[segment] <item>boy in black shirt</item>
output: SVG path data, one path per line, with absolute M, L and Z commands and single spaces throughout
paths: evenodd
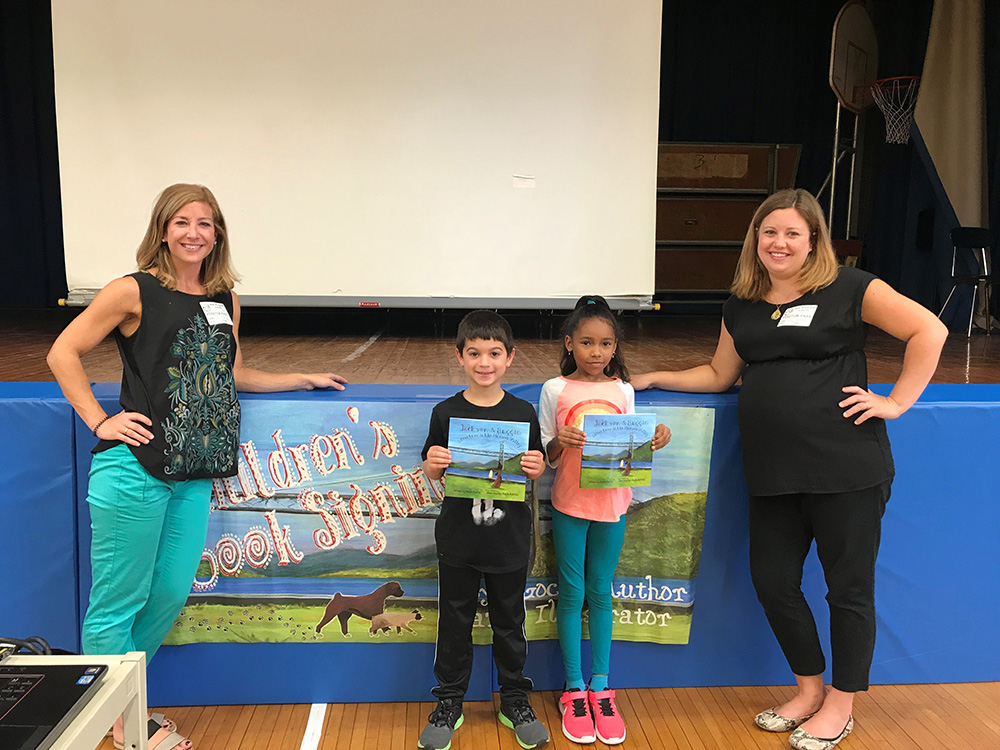
M 527 502 L 457 498 L 446 495 L 434 528 L 439 567 L 438 625 L 434 671 L 439 684 L 432 691 L 438 702 L 417 742 L 421 750 L 448 750 L 453 732 L 463 722 L 462 704 L 470 678 L 473 654 L 472 631 L 481 579 L 485 580 L 501 698 L 500 722 L 514 729 L 518 743 L 525 748 L 537 748 L 550 741 L 547 730 L 534 714 L 527 696 L 533 685 L 522 673 L 526 655 L 524 598 L 532 524 L 531 509 Z M 477 310 L 465 316 L 459 326 L 456 341 L 457 357 L 470 381 L 467 389 L 434 406 L 423 452 L 423 470 L 429 478 L 440 479 L 452 461 L 448 443 L 449 418 L 453 417 L 529 423 L 529 448 L 520 463 L 528 480 L 535 480 L 545 471 L 539 427 L 534 407 L 502 390 L 501 380 L 514 355 L 512 331 L 506 321 L 493 311 Z

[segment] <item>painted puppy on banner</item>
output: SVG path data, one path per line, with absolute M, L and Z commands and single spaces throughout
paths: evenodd
M 401 634 L 403 628 L 412 634 L 416 631 L 409 627 L 409 623 L 423 619 L 421 613 L 416 608 L 411 611 L 407 612 L 394 612 L 377 614 L 372 618 L 369 630 L 369 634 L 373 637 L 379 634 L 379 631 L 388 634 L 391 628 L 395 627 L 397 635 Z
M 352 615 L 371 621 L 374 616 L 383 613 L 386 599 L 390 596 L 400 597 L 404 594 L 399 582 L 391 581 L 380 586 L 370 593 L 363 595 L 344 595 L 339 592 L 335 593 L 333 597 L 327 606 L 323 617 L 316 627 L 316 632 L 320 633 L 325 625 L 335 617 L 340 620 L 342 632 L 345 637 L 350 637 L 348 630 L 348 622 Z

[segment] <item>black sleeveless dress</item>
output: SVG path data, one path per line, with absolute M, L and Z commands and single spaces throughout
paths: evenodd
M 846 397 L 841 388 L 852 385 L 868 388 L 864 346 L 868 327 L 861 318 L 863 296 L 874 276 L 856 268 L 842 268 L 832 285 L 782 306 L 782 319 L 772 320 L 776 305 L 731 297 L 724 305 L 724 320 L 740 357 L 747 363 L 738 400 L 738 417 L 742 440 L 744 468 L 750 495 L 765 496 L 795 493 L 840 493 L 868 488 L 893 478 L 894 467 L 884 421 L 875 417 L 855 426 L 853 418 L 844 418 L 838 403 Z

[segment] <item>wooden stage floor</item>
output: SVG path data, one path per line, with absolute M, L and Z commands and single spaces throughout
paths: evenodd
M 303 742 L 310 711 L 309 705 L 214 706 L 164 709 L 199 750 L 384 750 L 413 749 L 433 703 L 387 703 L 383 704 L 327 704 L 319 744 Z M 1000 683 L 934 685 L 874 686 L 855 700 L 855 732 L 839 745 L 844 750 L 995 750 L 1000 747 L 1000 730 L 995 709 L 1000 703 Z M 634 750 L 776 750 L 788 747 L 787 734 L 770 734 L 754 728 L 751 717 L 758 711 L 786 700 L 792 692 L 789 687 L 713 687 L 709 688 L 633 689 L 615 691 L 628 732 L 623 748 Z M 499 696 L 494 694 L 494 701 L 465 703 L 465 722 L 453 736 L 452 750 L 520 750 L 512 732 L 498 723 Z M 560 731 L 556 692 L 533 693 L 532 705 L 549 730 L 554 750 L 605 747 L 600 743 L 580 747 L 566 739 Z M 110 737 L 99 746 L 99 750 L 113 750 Z
M 465 378 L 455 359 L 452 338 L 460 314 L 410 311 L 378 312 L 246 310 L 241 343 L 247 365 L 264 369 L 336 372 L 358 383 L 462 383 Z M 327 705 L 320 744 L 302 744 L 310 709 L 309 705 L 189 707 L 165 709 L 199 750 L 334 748 L 413 748 L 433 704 L 428 703 L 392 704 L 335 704 Z M 1000 748 L 1000 723 L 995 716 L 1000 700 L 1000 683 L 876 686 L 858 698 L 855 733 L 840 745 L 847 750 L 938 750 L 942 748 Z M 618 696 L 629 732 L 625 747 L 703 750 L 787 748 L 787 734 L 772 735 L 756 730 L 750 721 L 756 712 L 787 699 L 789 687 L 716 687 L 706 688 L 621 690 Z M 687 367 L 707 362 L 714 350 L 720 324 L 717 316 L 689 317 L 646 314 L 627 316 L 624 352 L 631 371 Z M 52 381 L 45 363 L 46 350 L 74 311 L 58 310 L 28 312 L 0 311 L 0 381 Z M 558 319 L 526 313 L 510 314 L 518 344 L 508 382 L 540 382 L 555 375 L 560 347 L 557 339 Z M 933 383 L 1000 383 L 1000 337 L 955 333 L 949 339 Z M 495 701 L 466 704 L 466 724 L 455 734 L 453 750 L 518 748 L 511 732 L 497 723 Z M 867 349 L 871 382 L 893 382 L 900 366 L 903 345 L 880 332 L 872 332 Z M 107 340 L 84 359 L 88 374 L 93 381 L 117 381 L 121 375 L 115 344 Z M 534 693 L 532 703 L 549 728 L 555 749 L 576 747 L 560 734 L 555 692 Z M 110 737 L 99 749 L 112 750 Z
M 244 311 L 241 340 L 245 364 L 260 369 L 337 372 L 352 382 L 393 384 L 404 383 L 464 383 L 464 375 L 454 357 L 453 335 L 461 315 L 448 311 L 438 315 L 425 311 L 298 311 L 257 309 Z M 632 314 L 625 317 L 626 333 L 623 349 L 629 369 L 635 373 L 658 369 L 679 369 L 708 362 L 714 352 L 720 325 L 718 316 L 670 316 L 654 313 Z M 0 381 L 52 381 L 44 357 L 53 339 L 75 313 L 69 310 L 0 311 Z M 560 318 L 522 312 L 509 314 L 516 338 L 516 356 L 507 378 L 508 382 L 542 382 L 556 374 L 560 347 L 557 334 Z M 1000 383 L 1000 335 L 951 333 L 932 383 Z M 867 347 L 870 383 L 893 382 L 901 367 L 903 344 L 878 330 L 872 330 Z M 115 344 L 108 338 L 83 360 L 90 379 L 97 382 L 119 381 L 121 370 Z

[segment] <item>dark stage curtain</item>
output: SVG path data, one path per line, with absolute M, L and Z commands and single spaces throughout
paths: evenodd
M 900 290 L 937 313 L 951 288 L 950 271 L 952 249 L 950 234 L 954 220 L 949 208 L 942 205 L 925 165 L 912 141 L 905 146 L 880 143 L 874 168 L 871 201 L 873 218 L 865 244 L 867 268 Z M 891 57 L 880 60 L 880 77 L 921 74 L 932 9 L 931 0 L 880 0 L 871 7 L 882 50 L 888 50 Z M 994 234 L 994 249 L 1000 239 L 1000 91 L 1000 5 L 989 0 L 983 2 L 985 46 L 984 73 L 986 107 L 988 220 Z M 964 327 L 968 310 L 967 287 L 955 294 L 959 299 L 950 303 L 945 322 L 955 327 Z M 1000 250 L 994 250 L 994 257 L 1000 257 Z
M 942 255 L 940 236 L 951 230 L 936 220 L 935 200 L 929 178 L 912 142 L 905 144 L 886 144 L 884 118 L 874 107 L 868 117 L 865 138 L 870 170 L 866 170 L 864 187 L 870 211 L 864 242 L 862 265 L 894 287 L 936 312 L 938 279 L 950 271 L 950 254 L 946 258 Z M 933 0 L 881 0 L 868 6 L 879 38 L 880 55 L 879 78 L 913 75 L 919 76 L 922 72 L 933 7 Z
M 7 271 L 1 287 L 0 308 L 37 308 L 53 307 L 66 293 L 55 115 L 51 14 L 48 0 L 0 0 L 0 263 Z
M 798 143 L 803 145 L 797 185 L 816 192 L 830 169 L 836 100 L 828 84 L 831 29 L 844 0 L 775 0 L 754 4 L 742 0 L 663 0 L 659 140 L 725 142 Z M 51 16 L 48 0 L 0 0 L 0 251 L 0 260 L 15 273 L 6 280 L 0 307 L 52 307 L 66 292 L 61 222 L 54 97 Z M 885 145 L 881 114 L 874 109 L 865 114 L 864 155 L 861 172 L 860 230 L 865 242 L 861 264 L 934 310 L 947 269 L 940 245 L 944 222 L 934 222 L 934 207 L 912 146 Z M 880 77 L 921 73 L 933 0 L 870 0 L 868 6 L 880 41 Z M 986 69 L 991 227 L 1000 227 L 1000 133 L 1000 6 L 986 1 Z M 846 169 L 837 178 L 846 187 Z
M 989 225 L 993 232 L 992 256 L 995 263 L 1000 260 L 1000 4 L 986 0 L 985 5 L 985 54 L 984 69 L 986 105 L 988 175 L 988 207 Z M 994 299 L 994 310 L 1000 310 L 1000 300 Z

